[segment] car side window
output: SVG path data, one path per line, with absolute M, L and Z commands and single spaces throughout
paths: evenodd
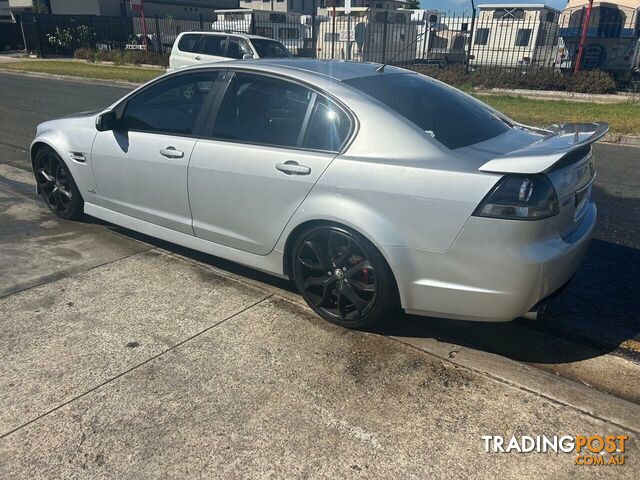
M 228 37 L 223 35 L 203 35 L 201 39 L 198 43 L 195 48 L 196 52 L 201 54 L 215 56 L 225 56 L 226 47 L 227 45 Z
M 295 83 L 267 76 L 243 73 L 236 73 L 230 83 L 217 116 L 213 130 L 213 137 L 241 142 L 287 147 L 297 147 L 300 135 L 310 103 L 316 95 L 307 88 Z
M 231 37 L 229 39 L 229 44 L 227 54 L 229 58 L 239 59 L 243 58 L 245 54 L 254 55 L 248 43 L 244 39 Z
M 349 135 L 351 124 L 349 117 L 333 102 L 323 97 L 319 96 L 313 108 L 302 144 L 302 148 L 335 152 L 339 152 Z
M 195 47 L 199 40 L 202 35 L 196 34 L 186 34 L 181 37 L 178 45 L 178 49 L 183 52 L 189 53 L 193 53 L 195 51 Z
M 218 74 L 214 72 L 197 72 L 170 77 L 145 89 L 127 101 L 121 122 L 124 128 L 137 131 L 181 135 L 188 135 L 192 134 L 197 119 L 206 98 L 213 86 Z

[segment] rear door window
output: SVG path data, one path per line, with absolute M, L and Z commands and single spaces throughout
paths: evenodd
M 185 34 L 180 40 L 178 45 L 178 49 L 183 52 L 190 53 L 194 53 L 196 44 L 197 44 L 199 39 L 200 39 L 201 35 L 197 34 Z
M 450 149 L 454 149 L 485 141 L 505 133 L 511 126 L 495 115 L 485 104 L 450 87 L 423 75 L 408 73 L 386 73 L 346 80 L 345 83 L 381 102 L 432 136 L 442 144 Z
M 300 133 L 311 101 L 314 95 L 312 91 L 298 84 L 267 76 L 243 73 L 236 73 L 230 83 L 217 116 L 212 137 L 247 143 L 270 145 L 285 147 L 298 147 Z
M 228 37 L 224 35 L 203 35 L 202 37 L 196 46 L 196 53 L 213 56 L 225 56 L 227 45 Z
M 331 101 L 323 97 L 319 96 L 313 108 L 306 131 L 302 145 L 303 149 L 304 148 L 334 152 L 338 152 L 348 138 L 351 126 L 350 119 L 341 108 Z

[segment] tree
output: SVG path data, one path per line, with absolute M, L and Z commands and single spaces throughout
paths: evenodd
M 404 6 L 405 9 L 419 9 L 420 7 L 420 0 L 407 0 Z

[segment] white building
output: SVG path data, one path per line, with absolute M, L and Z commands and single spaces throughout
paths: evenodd
M 239 0 L 239 7 L 254 10 L 268 10 L 278 12 L 290 13 L 309 14 L 313 13 L 315 4 L 319 0 Z
M 213 18 L 214 9 L 229 8 L 237 8 L 239 0 L 145 0 L 145 14 L 149 17 L 157 15 L 161 17 L 170 16 L 181 19 L 198 19 L 201 15 L 207 19 Z M 40 4 L 47 8 L 51 14 L 122 16 L 137 16 L 132 14 L 129 0 L 39 0 Z M 15 14 L 22 12 L 35 12 L 33 0 L 8 0 L 11 11 Z

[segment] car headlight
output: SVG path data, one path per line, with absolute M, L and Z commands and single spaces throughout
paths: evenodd
M 519 220 L 530 220 L 546 218 L 556 215 L 559 209 L 557 195 L 553 186 L 547 177 L 543 175 L 508 175 L 502 178 L 476 209 L 473 215 L 483 217 Z

